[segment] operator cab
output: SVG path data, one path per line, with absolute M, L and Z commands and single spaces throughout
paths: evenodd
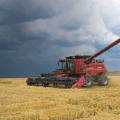
M 72 60 L 62 59 L 64 60 L 60 60 L 58 66 L 59 64 L 59 68 L 65 72 L 68 71 L 73 71 L 75 67 L 75 62 Z
M 90 57 L 91 56 L 86 55 L 82 56 L 81 55 L 77 55 L 75 56 L 71 56 L 67 57 L 64 59 L 59 60 L 58 65 L 59 65 L 59 69 L 63 70 L 63 72 L 72 71 L 72 72 L 76 70 L 76 66 L 79 66 L 77 65 L 78 61 L 76 60 L 82 60 L 82 61 Z

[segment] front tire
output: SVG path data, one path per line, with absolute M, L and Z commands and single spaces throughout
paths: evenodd
M 93 86 L 94 78 L 91 76 L 87 74 L 86 76 L 85 74 L 85 85 L 84 83 L 83 87 L 92 87 Z
M 101 86 L 107 86 L 109 81 L 106 75 L 104 74 L 102 74 L 98 76 L 98 84 Z

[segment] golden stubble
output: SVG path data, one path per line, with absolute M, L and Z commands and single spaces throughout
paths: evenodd
M 106 119 L 113 120 L 120 119 L 120 76 L 109 76 L 110 82 L 109 81 L 109 86 L 105 87 L 98 86 L 96 85 L 91 88 L 71 89 L 57 88 L 47 87 L 45 88 L 43 87 L 27 86 L 25 82 L 27 78 L 0 78 L 0 120 L 108 120 Z

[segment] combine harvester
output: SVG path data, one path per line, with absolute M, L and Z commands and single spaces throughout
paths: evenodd
M 106 75 L 106 74 L 108 71 L 104 64 L 104 61 L 103 61 L 99 59 L 94 59 L 105 52 L 114 46 L 120 43 L 120 39 L 118 39 L 106 47 L 95 54 L 91 56 L 73 56 L 67 57 L 64 59 L 59 60 L 58 64 L 59 66 L 59 70 L 58 68 L 55 72 L 46 74 L 42 74 L 38 77 L 28 78 L 26 82 L 29 86 L 33 85 L 38 86 L 42 86 L 46 87 L 48 86 L 61 87 L 72 88 L 87 87 L 91 87 L 94 83 L 98 83 L 98 85 L 103 86 L 107 86 L 108 84 L 108 79 Z

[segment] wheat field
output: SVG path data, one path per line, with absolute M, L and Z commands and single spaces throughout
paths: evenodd
M 24 78 L 0 78 L 0 120 L 109 120 L 120 120 L 120 76 L 109 76 L 110 81 L 109 86 L 106 87 L 94 86 L 92 88 L 72 89 L 57 88 L 47 87 L 46 88 L 42 87 L 27 86 L 25 82 L 27 80 Z

